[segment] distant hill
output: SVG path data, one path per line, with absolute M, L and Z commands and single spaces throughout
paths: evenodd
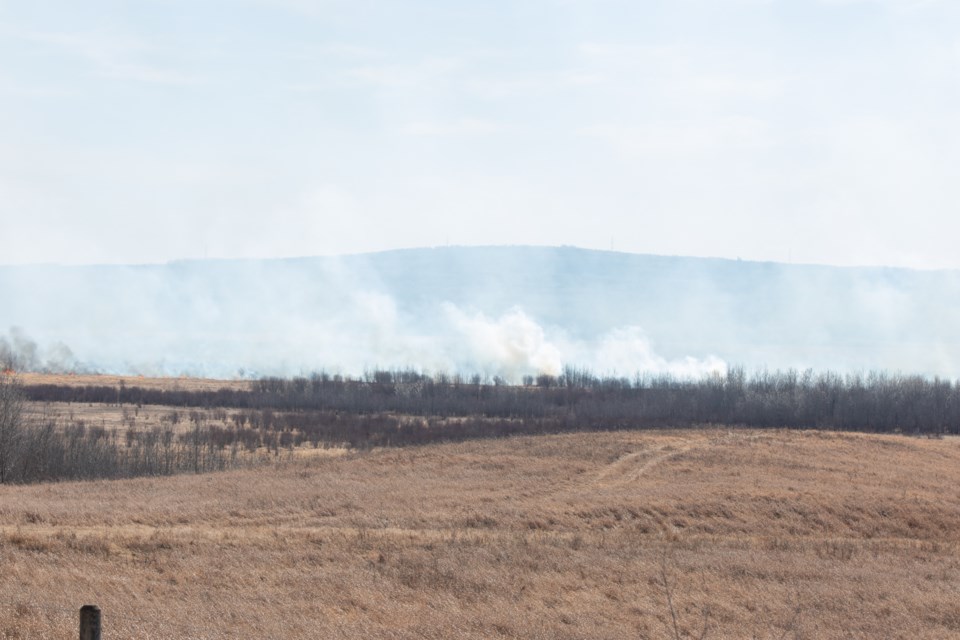
M 955 377 L 960 373 L 960 272 L 815 266 L 631 254 L 560 247 L 444 247 L 345 256 L 268 260 L 209 260 L 138 266 L 0 266 L 0 332 L 13 327 L 0 342 L 0 351 L 33 368 L 84 368 L 120 373 L 157 373 L 225 376 L 307 372 L 319 369 L 356 373 L 377 366 L 471 371 L 514 378 L 567 365 L 588 366 L 598 373 L 646 371 L 696 374 L 735 363 L 755 367 L 829 368 L 845 371 L 877 368 Z

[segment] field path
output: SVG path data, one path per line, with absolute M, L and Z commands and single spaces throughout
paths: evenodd
M 623 486 L 637 482 L 642 476 L 655 467 L 694 449 L 701 448 L 706 445 L 702 444 L 687 443 L 689 444 L 667 444 L 626 454 L 600 470 L 593 484 L 600 487 Z

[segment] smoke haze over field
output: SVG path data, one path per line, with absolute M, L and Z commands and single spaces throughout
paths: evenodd
M 559 374 L 564 366 L 586 367 L 599 374 L 667 373 L 696 376 L 735 365 L 856 370 L 876 368 L 957 377 L 960 352 L 953 328 L 960 326 L 960 277 L 954 272 L 835 268 L 636 255 L 565 248 L 491 247 L 410 250 L 337 257 L 267 260 L 175 262 L 164 266 L 0 267 L 0 327 L 14 327 L 0 339 L 0 360 L 19 368 L 224 377 L 267 374 L 290 375 L 320 370 L 357 374 L 369 369 L 409 367 L 430 372 L 446 371 L 519 381 L 524 375 Z
M 0 335 L 0 370 L 30 371 L 71 372 L 83 371 L 83 367 L 77 362 L 68 346 L 60 342 L 55 342 L 42 348 L 18 327 L 11 327 L 7 336 Z

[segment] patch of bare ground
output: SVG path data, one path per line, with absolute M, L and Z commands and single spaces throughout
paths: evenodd
M 100 482 L 0 487 L 0 638 L 75 638 L 78 606 L 97 602 L 104 611 L 105 638 L 367 637 L 378 638 L 937 638 L 960 637 L 960 442 L 817 432 L 687 430 L 528 437 L 304 458 L 277 466 L 206 475 Z

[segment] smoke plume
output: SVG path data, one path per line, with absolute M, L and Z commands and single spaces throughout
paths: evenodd
M 109 373 L 221 377 L 304 374 L 319 370 L 355 375 L 380 368 L 456 373 L 517 381 L 541 374 L 558 374 L 566 367 L 586 368 L 599 375 L 668 374 L 695 377 L 725 369 L 727 363 L 756 367 L 858 371 L 878 369 L 954 377 L 960 375 L 960 343 L 954 333 L 960 322 L 960 278 L 956 272 L 921 272 L 898 269 L 856 269 L 635 255 L 564 248 L 501 247 L 471 248 L 452 247 L 321 258 L 178 262 L 163 265 L 64 267 L 0 267 L 0 327 L 20 327 L 0 336 L 0 366 L 22 370 L 96 370 Z

